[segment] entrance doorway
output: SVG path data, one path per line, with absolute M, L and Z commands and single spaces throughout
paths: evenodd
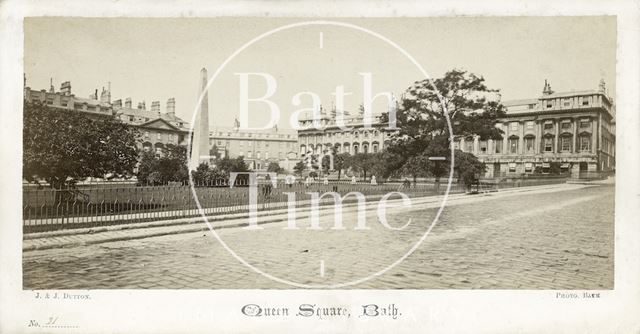
M 501 164 L 499 163 L 494 163 L 493 166 L 493 177 L 496 178 L 501 176 Z

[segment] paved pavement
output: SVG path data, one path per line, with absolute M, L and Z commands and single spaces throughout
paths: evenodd
M 613 242 L 614 186 L 567 185 L 544 190 L 469 196 L 449 202 L 438 222 L 424 242 L 402 262 L 386 272 L 349 288 L 392 288 L 437 289 L 441 288 L 526 289 L 613 289 Z M 205 229 L 194 232 L 139 239 L 100 243 L 80 247 L 27 251 L 23 253 L 24 289 L 194 288 L 292 288 L 286 284 L 274 281 L 256 273 L 239 262 Z M 256 268 L 276 277 L 299 284 L 318 285 L 339 284 L 368 277 L 398 260 L 418 241 L 435 217 L 437 204 L 415 203 L 412 209 L 389 208 L 386 215 L 390 226 L 398 227 L 412 220 L 404 230 L 394 230 L 384 227 L 376 216 L 376 210 L 367 210 L 366 230 L 356 230 L 356 211 L 347 209 L 343 214 L 345 230 L 332 229 L 334 214 L 320 215 L 318 230 L 308 230 L 309 220 L 300 216 L 297 222 L 299 229 L 288 229 L 286 220 L 262 225 L 260 230 L 247 230 L 239 227 L 216 230 L 219 237 L 241 258 Z

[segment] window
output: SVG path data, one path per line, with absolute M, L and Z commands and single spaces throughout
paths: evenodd
M 526 124 L 526 128 L 529 129 L 533 129 L 534 127 L 534 122 L 532 121 L 527 121 Z
M 513 131 L 517 131 L 518 129 L 518 123 L 516 122 L 511 122 L 510 125 L 510 130 Z
M 247 152 L 247 157 L 250 158 L 252 158 L 252 152 L 250 151 Z
M 278 152 L 278 158 L 281 159 L 283 158 L 283 152 L 279 151 L 281 152 Z
M 561 137 L 561 152 L 570 152 L 571 150 L 571 140 L 572 138 L 568 136 L 563 136 L 565 137 Z
M 551 101 L 547 101 L 546 106 L 548 108 L 552 108 L 553 106 L 553 102 Z
M 265 152 L 265 159 L 269 159 L 269 152 Z
M 528 109 L 534 109 L 536 104 L 529 104 L 528 107 Z
M 571 103 L 570 100 L 564 100 L 563 105 L 563 106 L 568 107 L 572 104 Z
M 518 138 L 510 138 L 508 144 L 509 142 L 509 152 L 512 154 L 517 154 L 518 152 Z
M 261 159 L 261 152 L 258 151 L 256 155 L 257 160 L 258 159 Z
M 496 154 L 500 154 L 502 152 L 503 140 L 501 139 L 499 140 L 495 140 L 494 143 L 495 152 Z
M 149 137 L 150 136 L 148 131 L 145 131 L 144 134 L 145 139 L 148 139 Z
M 589 98 L 587 97 L 583 97 L 582 100 L 582 105 L 584 106 L 588 106 L 589 104 Z
M 589 128 L 591 126 L 591 122 L 588 120 L 583 120 L 581 121 L 580 122 L 580 128 Z
M 509 163 L 509 172 L 516 172 L 516 163 Z
M 544 130 L 552 130 L 553 128 L 553 123 L 551 122 L 547 122 L 545 123 L 544 124 Z
M 481 153 L 485 153 L 486 155 L 487 151 L 487 141 L 483 141 L 485 140 L 481 141 L 480 140 L 479 145 L 480 151 Z
M 533 170 L 533 163 L 528 162 L 530 163 L 525 163 L 525 172 L 532 172 Z
M 571 123 L 569 122 L 563 122 L 561 125 L 561 129 L 566 130 L 571 129 Z
M 590 149 L 591 138 L 588 136 L 581 136 L 580 139 L 580 151 L 582 152 L 586 151 L 589 151 Z
M 161 140 L 162 138 L 162 137 L 161 133 L 157 133 L 157 134 L 156 136 L 157 140 Z
M 525 149 L 526 153 L 534 153 L 534 137 L 526 137 L 525 140 Z
M 222 141 L 221 140 L 217 140 L 217 145 L 220 146 L 222 145 Z
M 455 140 L 454 143 L 454 150 L 459 150 L 460 148 L 460 142 L 459 140 Z
M 553 138 L 551 137 L 545 137 L 544 140 L 544 151 L 547 152 L 553 152 Z
M 130 122 L 134 122 L 134 116 L 129 116 L 129 120 Z

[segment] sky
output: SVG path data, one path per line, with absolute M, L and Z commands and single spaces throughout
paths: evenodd
M 24 67 L 28 86 L 35 90 L 48 89 L 51 77 L 57 92 L 62 81 L 71 81 L 72 93 L 84 97 L 111 84 L 112 100 L 132 98 L 134 107 L 143 100 L 150 109 L 152 101 L 160 100 L 163 113 L 168 98 L 175 97 L 177 115 L 190 122 L 199 97 L 200 71 L 204 66 L 211 77 L 227 58 L 247 42 L 268 31 L 288 24 L 312 20 L 308 18 L 118 18 L 69 18 L 42 17 L 25 19 Z M 377 33 L 392 41 L 416 59 L 433 79 L 452 69 L 461 69 L 483 76 L 490 88 L 500 89 L 503 100 L 537 98 L 541 93 L 546 78 L 554 91 L 597 89 L 599 80 L 605 79 L 610 96 L 615 96 L 616 51 L 616 20 L 611 16 L 588 17 L 488 17 L 420 18 L 341 18 L 329 20 L 353 24 Z M 278 127 L 290 128 L 290 115 L 299 109 L 312 107 L 311 96 L 302 94 L 298 106 L 291 102 L 299 92 L 312 92 L 318 95 L 324 108 L 330 109 L 336 98 L 332 95 L 338 85 L 351 94 L 345 97 L 345 110 L 355 111 L 363 100 L 363 73 L 371 73 L 373 94 L 390 91 L 399 97 L 413 82 L 426 78 L 410 60 L 387 42 L 359 30 L 340 26 L 315 25 L 296 27 L 274 33 L 249 46 L 229 61 L 209 87 L 210 127 L 231 127 L 238 116 L 241 102 L 240 74 L 245 72 L 248 79 L 247 98 L 259 98 L 267 93 L 267 77 L 272 77 L 277 87 L 268 99 L 279 109 Z M 250 127 L 266 126 L 271 116 L 269 106 L 263 102 L 248 102 Z M 373 105 L 374 112 L 385 111 L 388 103 L 385 98 L 376 98 Z

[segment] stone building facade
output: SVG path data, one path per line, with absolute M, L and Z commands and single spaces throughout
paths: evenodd
M 59 91 L 56 92 L 52 82 L 48 91 L 44 89 L 38 91 L 26 86 L 26 78 L 23 95 L 25 101 L 30 102 L 40 101 L 50 107 L 65 110 L 73 110 L 82 112 L 93 118 L 100 117 L 109 117 L 113 116 L 113 109 L 110 102 L 110 90 L 103 87 L 99 99 L 97 90 L 87 98 L 79 97 L 71 93 L 71 83 L 68 81 L 62 83 Z
M 26 102 L 40 101 L 50 107 L 65 110 L 73 110 L 83 112 L 92 118 L 107 117 L 116 117 L 126 124 L 136 128 L 140 131 L 141 135 L 138 147 L 145 150 L 155 150 L 159 155 L 167 144 L 182 145 L 187 145 L 189 130 L 189 124 L 175 115 L 175 99 L 171 98 L 167 101 L 165 114 L 160 111 L 160 101 L 152 101 L 151 110 L 147 110 L 144 102 L 139 102 L 137 108 L 132 108 L 131 98 L 126 99 L 123 105 L 121 100 L 111 101 L 110 84 L 105 90 L 104 86 L 99 95 L 97 89 L 87 98 L 81 98 L 71 93 L 71 83 L 67 81 L 61 84 L 60 90 L 56 92 L 52 82 L 49 90 L 36 91 L 27 86 L 25 78 L 24 98 Z
M 140 131 L 141 137 L 139 144 L 139 148 L 146 151 L 153 150 L 160 156 L 167 145 L 188 145 L 189 124 L 175 115 L 175 98 L 168 99 L 165 112 L 161 112 L 160 101 L 153 101 L 151 105 L 151 109 L 147 110 L 145 102 L 139 102 L 136 108 L 132 108 L 132 102 L 130 98 L 126 98 L 123 106 L 121 100 L 117 100 L 113 102 L 113 110 L 116 117 L 126 124 L 136 128 Z
M 314 122 L 313 118 L 308 115 L 301 117 L 299 122 L 302 129 L 298 131 L 298 148 L 300 155 L 313 154 L 319 154 L 333 152 L 337 154 L 344 153 L 354 154 L 363 153 L 374 153 L 381 152 L 388 143 L 393 132 L 387 129 L 388 124 L 380 122 L 380 115 L 373 115 L 369 126 L 365 125 L 363 112 L 359 112 L 354 115 L 345 112 L 342 125 L 349 130 L 342 130 L 337 123 L 335 110 L 328 112 L 320 110 L 319 129 L 313 126 Z
M 270 162 L 275 162 L 279 163 L 281 167 L 290 170 L 291 164 L 290 162 L 297 161 L 298 156 L 297 151 L 297 133 L 293 130 L 281 130 L 276 127 L 265 130 L 244 130 L 239 128 L 236 123 L 236 127 L 220 127 L 212 129 L 209 136 L 209 145 L 211 149 L 216 148 L 221 157 L 228 155 L 232 159 L 243 155 L 245 161 L 252 170 L 266 170 Z
M 552 91 L 550 85 L 546 82 L 541 98 L 502 102 L 506 109 L 506 115 L 496 126 L 504 131 L 503 140 L 492 140 L 482 141 L 477 137 L 457 138 L 454 146 L 466 152 L 471 152 L 484 162 L 487 169 L 485 177 L 516 176 L 533 173 L 537 170 L 543 173 L 548 173 L 552 163 L 559 163 L 562 172 L 570 173 L 574 177 L 615 170 L 615 106 L 612 100 L 606 93 L 605 84 L 601 81 L 599 89 L 595 90 L 558 93 Z

